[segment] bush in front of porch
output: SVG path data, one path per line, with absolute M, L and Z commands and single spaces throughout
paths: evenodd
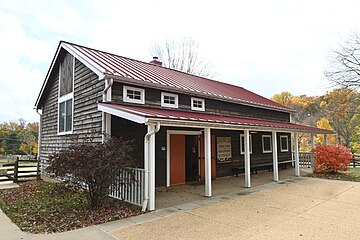
M 340 171 L 347 171 L 349 167 L 350 159 L 353 157 L 349 149 L 345 147 L 340 145 L 334 146 L 320 146 L 320 145 L 313 149 L 314 154 L 314 173 L 322 173 L 326 174 L 331 173 L 337 173 Z
M 74 186 L 87 190 L 87 198 L 91 209 L 98 208 L 101 204 L 103 199 L 109 194 L 109 190 L 114 181 L 115 172 L 120 170 L 129 171 L 127 182 L 133 181 L 132 174 L 129 170 L 130 167 L 134 167 L 134 146 L 132 141 L 119 138 L 113 138 L 107 137 L 105 143 L 93 142 L 91 138 L 87 141 L 74 143 L 67 148 L 53 154 L 49 159 L 49 165 L 46 169 L 47 172 L 54 177 L 62 179 Z M 116 183 L 120 184 L 124 183 Z

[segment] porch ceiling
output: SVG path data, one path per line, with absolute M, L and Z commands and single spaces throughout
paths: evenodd
M 98 103 L 98 110 L 141 124 L 160 122 L 161 125 L 170 126 L 180 126 L 203 127 L 207 127 L 221 129 L 227 129 L 240 130 L 244 129 L 268 131 L 291 132 L 302 132 L 320 134 L 334 134 L 333 131 L 287 122 L 283 122 L 248 118 L 237 116 L 230 116 L 217 114 L 213 114 L 201 112 L 186 111 L 175 109 L 168 109 L 120 104 L 110 103 Z

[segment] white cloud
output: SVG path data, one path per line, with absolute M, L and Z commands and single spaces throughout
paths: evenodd
M 317 95 L 326 92 L 328 84 L 324 78 L 323 73 L 328 52 L 359 26 L 360 20 L 360 2 L 355 0 L 333 1 L 318 0 L 290 1 L 282 0 L 268 1 L 264 0 L 246 1 L 198 1 L 186 0 L 173 2 L 163 0 L 143 1 L 139 0 L 131 1 L 106 0 L 56 1 L 39 0 L 35 1 L 15 0 L 0 2 L 0 33 L 2 37 L 0 51 L 0 70 L 5 77 L 0 79 L 1 94 L 0 99 L 0 121 L 12 120 L 22 117 L 32 121 L 37 119 L 32 108 L 54 54 L 59 40 L 66 40 L 137 59 L 147 61 L 150 57 L 148 50 L 154 43 L 163 41 L 168 38 L 179 38 L 191 36 L 199 41 L 202 53 L 217 66 L 218 79 L 241 86 L 268 97 L 276 93 L 287 91 L 297 94 Z

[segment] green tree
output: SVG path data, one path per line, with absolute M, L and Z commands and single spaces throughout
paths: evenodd
M 34 122 L 28 123 L 23 119 L 19 119 L 19 122 L 11 122 L 13 121 L 8 122 L 0 123 L 0 154 L 35 154 L 34 149 L 37 148 L 38 134 L 38 123 Z

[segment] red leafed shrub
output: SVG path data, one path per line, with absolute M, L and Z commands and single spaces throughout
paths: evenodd
M 339 171 L 344 171 L 348 170 L 348 166 L 352 157 L 352 155 L 349 149 L 340 145 L 335 146 L 317 146 L 313 151 L 315 155 L 314 157 L 315 159 L 314 165 L 315 173 L 335 173 Z

